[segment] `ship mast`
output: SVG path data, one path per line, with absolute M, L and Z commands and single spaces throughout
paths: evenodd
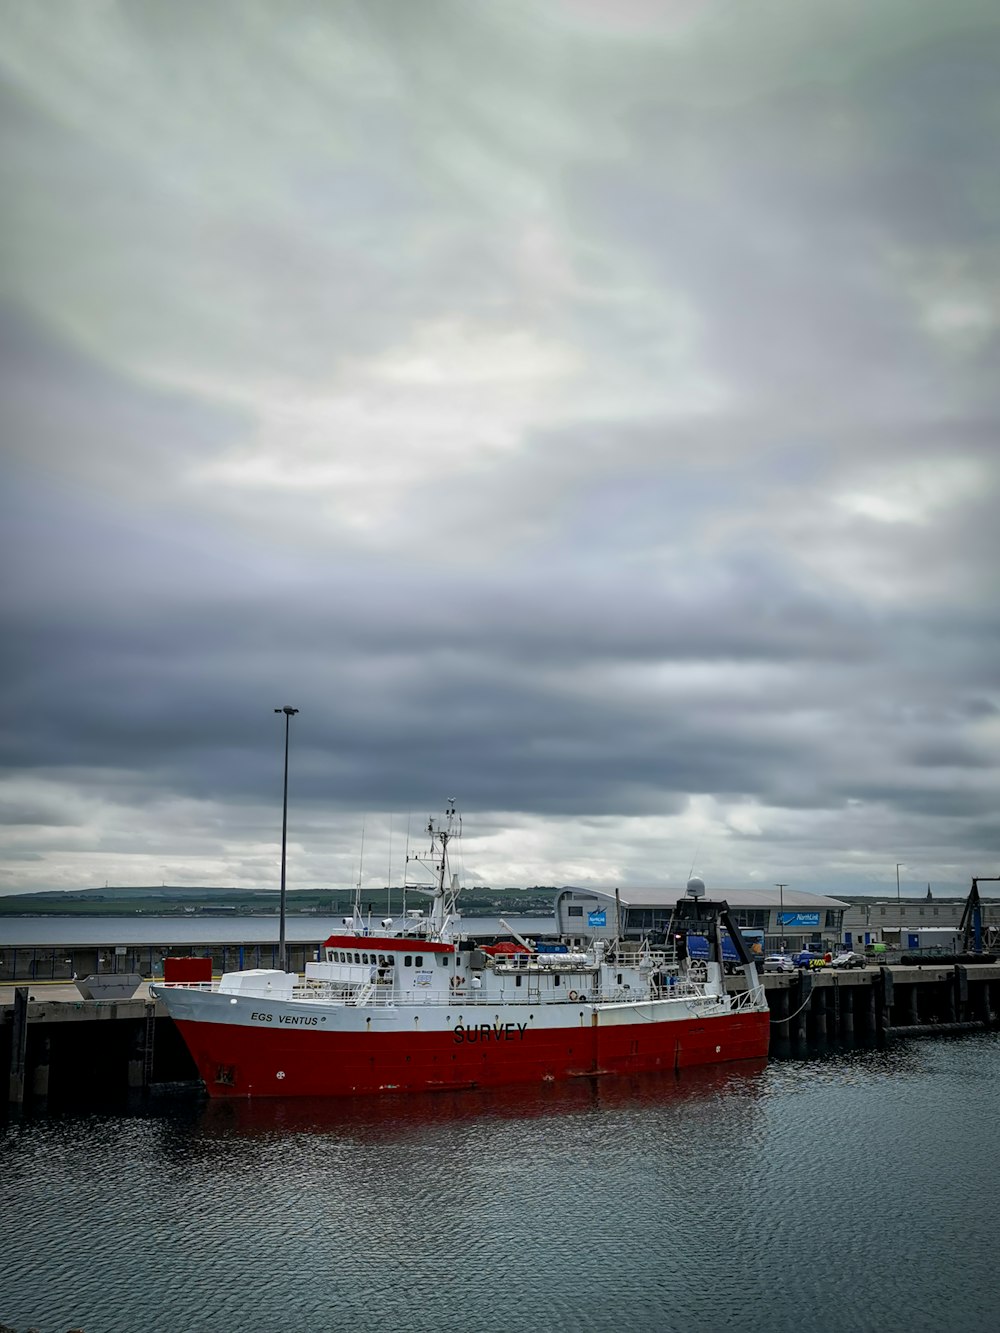
M 441 939 L 451 938 L 453 924 L 457 921 L 457 897 L 460 888 L 457 875 L 448 877 L 448 845 L 452 840 L 461 836 L 461 817 L 457 815 L 454 798 L 447 800 L 444 821 L 429 820 L 426 828 L 432 842 L 427 856 L 435 878 L 434 887 L 410 886 L 413 890 L 426 894 L 433 899 L 429 920 L 429 937 Z M 412 859 L 423 860 L 418 856 Z

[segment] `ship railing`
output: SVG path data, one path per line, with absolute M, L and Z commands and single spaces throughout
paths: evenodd
M 347 990 L 329 990 L 321 984 L 295 988 L 294 998 L 321 1003 L 372 1008 L 389 1008 L 399 1005 L 414 1005 L 424 1008 L 449 1007 L 494 1007 L 499 1003 L 512 1004 L 563 1003 L 569 1004 L 612 1003 L 641 1003 L 658 999 L 691 999 L 716 1002 L 724 998 L 697 982 L 679 982 L 675 986 L 662 989 L 657 996 L 624 986 L 604 987 L 599 994 L 592 991 L 576 993 L 568 990 L 564 997 L 555 997 L 546 989 L 544 993 L 538 987 L 525 987 L 514 992 L 506 991 L 502 996 L 488 989 L 467 988 L 441 993 L 415 988 L 399 991 L 378 988 L 371 994 L 368 986 Z
M 312 981 L 292 987 L 292 998 L 299 1001 L 348 1007 L 389 1008 L 399 1005 L 418 1005 L 422 1007 L 494 1006 L 498 1003 L 548 1003 L 561 1002 L 549 991 L 533 986 L 501 996 L 487 988 L 464 988 L 443 993 L 414 988 L 398 991 L 391 985 L 380 985 L 367 981 L 361 985 L 351 986 L 323 981 Z M 571 1000 L 569 990 L 561 1001 L 565 1003 L 640 1003 L 650 1000 L 674 999 L 716 1001 L 724 998 L 701 982 L 677 977 L 672 984 L 662 984 L 658 993 L 648 994 L 627 986 L 603 987 L 599 994 L 593 991 L 581 992 Z M 219 981 L 158 983 L 165 988 L 204 992 L 219 991 Z M 756 1007 L 752 990 L 730 993 L 729 1000 L 733 1010 L 752 1009 Z M 242 999 L 281 999 L 272 991 L 247 989 L 238 993 Z
M 680 965 L 675 948 L 648 948 L 637 947 L 633 944 L 626 946 L 621 941 L 610 950 L 608 961 L 617 965 L 638 968 L 644 966 L 656 968 L 665 967 L 672 968 Z
M 708 987 L 705 981 L 680 978 L 675 978 L 672 984 L 661 984 L 658 998 L 665 999 L 677 998 L 713 1000 L 721 998 L 720 994 L 717 989 Z
M 735 1012 L 752 1011 L 768 1007 L 764 994 L 763 988 L 758 986 L 753 988 L 729 993 L 730 1009 Z
M 499 1003 L 641 1003 L 649 1000 L 676 999 L 722 1002 L 726 997 L 703 981 L 676 977 L 672 985 L 663 984 L 658 992 L 648 993 L 638 988 L 625 985 L 603 987 L 600 991 L 567 989 L 565 995 L 556 996 L 548 989 L 530 985 L 516 991 L 505 990 L 502 996 L 488 988 L 463 987 L 443 993 L 414 988 L 398 991 L 378 988 L 373 994 L 368 986 L 347 991 L 326 992 L 322 986 L 297 989 L 296 995 L 336 1003 L 382 1007 L 397 1005 L 418 1005 L 422 1007 L 489 1006 Z M 753 1007 L 744 993 L 740 1007 Z

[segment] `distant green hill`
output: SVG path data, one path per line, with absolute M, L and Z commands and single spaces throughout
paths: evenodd
M 201 887 L 157 886 L 119 886 L 77 891 L 43 891 L 0 896 L 0 916 L 111 916 L 141 914 L 178 916 L 220 913 L 236 915 L 278 914 L 280 906 L 279 890 Z M 481 886 L 463 890 L 460 901 L 464 914 L 513 911 L 550 913 L 555 888 L 497 889 Z M 350 912 L 355 896 L 355 889 L 288 889 L 285 908 L 289 915 L 321 915 Z M 399 885 L 388 889 L 363 890 L 361 896 L 363 912 L 382 916 L 401 912 L 404 892 Z M 407 907 L 419 907 L 429 900 L 410 886 L 407 891 Z

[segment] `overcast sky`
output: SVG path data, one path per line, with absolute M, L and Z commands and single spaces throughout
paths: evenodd
M 894 894 L 897 861 L 904 891 L 966 889 L 970 875 L 1000 874 L 1000 14 L 989 0 L 373 0 L 306 3 L 0 3 L 4 588 L 0 892 L 149 883 L 274 886 L 278 878 L 285 704 L 292 704 L 288 886 L 400 883 L 405 844 L 454 796 L 464 816 L 462 871 L 469 884 L 681 885 L 694 868 L 709 882 Z

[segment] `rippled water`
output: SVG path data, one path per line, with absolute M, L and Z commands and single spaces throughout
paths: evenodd
M 342 1103 L 210 1103 L 193 1094 L 155 1095 L 141 1110 L 50 1115 L 7 1125 L 0 1140 L 0 1202 L 5 1229 L 0 1259 L 0 1322 L 59 1333 L 74 1325 L 93 1333 L 372 1329 L 480 1333 L 515 1326 L 548 1331 L 698 1333 L 761 1324 L 766 1330 L 995 1330 L 1000 1324 L 993 1270 L 1000 1037 L 986 1034 L 821 1059 L 523 1090 Z

